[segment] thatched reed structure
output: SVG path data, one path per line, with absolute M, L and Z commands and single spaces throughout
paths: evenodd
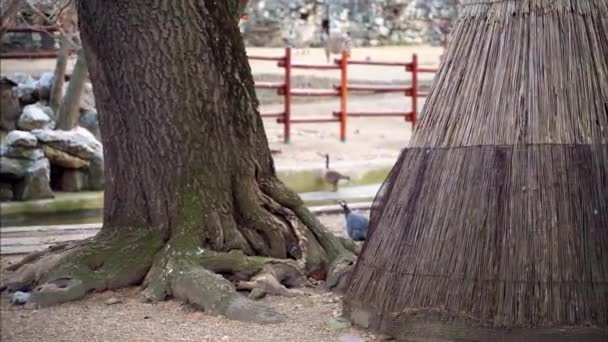
M 608 0 L 465 0 L 449 47 L 422 114 L 422 118 L 409 147 L 402 154 L 376 198 L 368 239 L 356 266 L 345 299 L 345 314 L 358 324 L 407 340 L 527 341 L 608 341 Z

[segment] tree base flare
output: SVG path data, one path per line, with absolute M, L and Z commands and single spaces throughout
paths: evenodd
M 149 230 L 144 234 L 145 230 L 124 229 L 116 236 L 99 236 L 76 243 L 55 246 L 44 252 L 33 252 L 11 268 L 14 272 L 7 274 L 2 283 L 2 288 L 12 291 L 23 290 L 33 292 L 28 305 L 39 308 L 51 306 L 83 298 L 87 293 L 143 284 L 142 300 L 146 302 L 156 302 L 171 298 L 175 298 L 213 315 L 221 315 L 231 319 L 259 323 L 276 323 L 284 321 L 286 317 L 269 306 L 255 300 L 266 295 L 295 296 L 303 294 L 302 287 L 311 286 L 303 269 L 303 262 L 291 259 L 280 259 L 245 255 L 242 251 L 220 252 L 198 248 L 189 248 L 187 244 L 172 238 L 165 242 L 161 230 Z M 342 264 L 349 257 L 340 257 L 333 264 Z M 342 277 L 341 271 L 337 271 L 332 279 Z M 241 294 L 241 290 L 250 292 L 249 298 Z M 347 256 L 347 252 L 339 255 Z

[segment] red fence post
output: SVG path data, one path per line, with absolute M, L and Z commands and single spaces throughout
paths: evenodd
M 285 80 L 284 89 L 284 142 L 289 144 L 290 140 L 291 111 L 291 63 L 292 65 L 291 56 L 291 48 L 285 48 L 284 67 L 285 71 L 284 76 Z
M 347 70 L 349 54 L 347 51 L 342 51 L 342 56 L 340 62 L 341 77 L 340 92 L 340 137 L 342 142 L 346 141 L 347 117 L 347 107 L 348 85 Z
M 411 66 L 412 88 L 412 112 L 411 119 L 413 128 L 416 126 L 418 109 L 417 103 L 418 93 L 418 66 L 417 55 L 413 53 Z

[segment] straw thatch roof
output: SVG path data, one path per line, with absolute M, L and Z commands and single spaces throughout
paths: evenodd
M 464 3 L 447 52 L 409 148 L 404 151 L 377 196 L 370 224 L 370 234 L 354 271 L 345 301 L 345 313 L 356 323 L 403 338 L 439 338 L 486 341 L 507 336 L 507 340 L 532 337 L 535 342 L 548 335 L 551 341 L 579 339 L 584 341 L 608 338 L 608 0 L 469 0 Z

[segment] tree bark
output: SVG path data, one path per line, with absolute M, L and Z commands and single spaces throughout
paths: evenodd
M 156 301 L 172 296 L 193 303 L 212 313 L 219 313 L 234 319 L 276 323 L 284 317 L 271 309 L 237 294 L 236 288 L 261 290 L 273 294 L 296 294 L 290 287 L 303 285 L 308 274 L 326 274 L 329 286 L 341 284 L 354 260 L 354 246 L 328 232 L 306 208 L 300 198 L 277 179 L 255 94 L 253 80 L 237 22 L 243 7 L 232 2 L 204 0 L 172 1 L 156 6 L 153 1 L 133 0 L 113 1 L 90 0 L 79 2 L 81 36 L 98 106 L 104 151 L 106 176 L 103 228 L 93 240 L 61 249 L 61 257 L 45 256 L 21 266 L 9 283 L 12 288 L 43 284 L 32 299 L 43 305 L 79 298 L 83 292 L 143 283 L 145 300 Z M 70 279 L 68 296 L 50 296 L 58 280 Z M 51 271 L 40 273 L 40 267 Z
M 70 130 L 77 126 L 80 115 L 80 101 L 84 90 L 85 82 L 87 78 L 87 68 L 85 54 L 83 49 L 79 49 L 77 56 L 77 59 L 73 69 L 68 88 L 61 102 L 57 112 L 57 129 L 66 130 Z M 56 69 L 55 76 L 56 76 L 55 81 L 58 80 L 57 76 L 58 72 Z M 62 55 L 60 55 L 57 64 L 59 65 Z M 67 45 L 66 48 L 66 61 L 67 63 Z M 65 73 L 65 65 L 64 68 L 64 75 Z M 64 43 L 62 37 L 62 44 Z
M 50 106 L 53 111 L 53 113 L 57 114 L 60 107 L 61 102 L 63 95 L 63 88 L 65 81 L 65 76 L 66 72 L 69 53 L 69 37 L 64 34 L 61 37 L 58 58 L 57 56 L 56 67 L 54 73 L 54 81 L 51 89 L 50 100 Z

